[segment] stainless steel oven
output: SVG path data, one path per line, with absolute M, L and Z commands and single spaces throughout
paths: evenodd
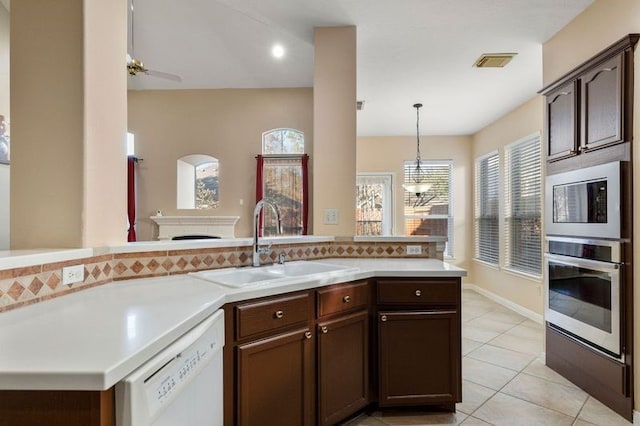
M 618 359 L 622 357 L 621 306 L 623 264 L 621 260 L 622 242 L 590 239 L 548 237 L 546 241 L 547 249 L 545 256 L 545 319 L 550 325 L 603 352 Z
M 546 234 L 551 235 L 574 236 L 597 238 L 621 239 L 621 162 L 612 162 L 548 176 L 546 179 L 545 220 Z

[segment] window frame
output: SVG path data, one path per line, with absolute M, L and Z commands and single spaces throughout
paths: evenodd
M 408 220 L 435 219 L 447 219 L 447 239 L 443 253 L 443 256 L 448 259 L 454 259 L 454 196 L 453 159 L 430 159 L 428 160 L 420 160 L 420 167 L 426 169 L 428 175 L 428 170 L 430 166 L 444 166 L 448 167 L 448 183 L 447 206 L 447 214 L 425 214 L 407 213 L 407 208 L 414 208 L 410 201 L 416 196 L 403 189 L 403 199 L 402 203 L 403 209 L 403 233 L 407 236 L 407 224 Z M 411 160 L 405 160 L 403 163 L 403 183 L 414 183 L 408 170 L 416 169 L 416 159 Z
M 394 187 L 395 183 L 395 174 L 391 172 L 358 172 L 356 175 L 356 187 L 363 184 L 359 184 L 359 179 L 370 178 L 378 178 L 382 181 L 379 184 L 383 186 L 384 197 L 383 200 L 388 200 L 388 202 L 384 204 L 382 209 L 381 234 L 379 235 L 386 236 L 394 235 L 395 223 L 394 217 L 395 205 L 394 201 L 395 195 Z M 355 236 L 365 236 L 365 234 L 358 234 L 358 221 L 356 216 L 356 225 Z M 359 207 L 356 205 L 356 212 Z M 356 204 L 358 201 L 356 196 Z

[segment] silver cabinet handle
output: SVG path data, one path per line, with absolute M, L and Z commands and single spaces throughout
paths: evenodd
M 388 321 L 387 320 L 387 316 L 386 315 L 382 315 L 381 317 L 381 321 L 384 322 Z
M 277 310 L 279 311 L 276 311 L 274 315 L 276 319 L 282 319 L 284 316 L 284 312 L 281 310 Z
M 415 293 L 416 296 L 420 297 L 421 295 L 421 290 L 416 290 Z
M 308 332 L 305 332 L 305 338 L 307 339 L 311 339 L 312 337 L 312 333 L 310 331 L 306 331 Z
M 326 326 L 322 326 L 321 329 L 322 333 L 325 334 L 328 332 L 328 328 Z

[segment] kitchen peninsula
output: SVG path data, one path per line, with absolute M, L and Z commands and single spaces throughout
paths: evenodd
M 350 266 L 347 273 L 320 280 L 301 278 L 283 285 L 229 289 L 184 274 L 114 282 L 0 313 L 0 338 L 4 344 L 0 356 L 0 420 L 12 416 L 22 416 L 16 424 L 35 424 L 39 409 L 47 410 L 46 401 L 57 401 L 58 406 L 76 407 L 64 413 L 47 412 L 49 422 L 57 415 L 87 415 L 82 406 L 94 413 L 95 424 L 115 424 L 108 414 L 113 412 L 113 386 L 166 346 L 221 307 L 227 312 L 225 359 L 226 374 L 234 374 L 227 358 L 234 348 L 272 336 L 290 333 L 307 326 L 312 337 L 306 338 L 306 331 L 300 335 L 301 345 L 307 345 L 307 353 L 312 353 L 311 365 L 320 364 L 323 350 L 330 346 L 334 324 L 345 324 L 344 330 L 359 330 L 349 324 L 371 324 L 365 336 L 369 369 L 374 372 L 379 353 L 373 349 L 378 322 L 382 323 L 380 341 L 399 335 L 396 328 L 387 337 L 382 327 L 396 327 L 402 311 L 427 311 L 409 297 L 427 300 L 433 296 L 433 312 L 438 312 L 428 327 L 440 329 L 443 324 L 452 339 L 444 350 L 450 357 L 438 357 L 437 361 L 445 360 L 452 373 L 447 378 L 449 402 L 445 402 L 442 395 L 421 401 L 416 405 L 437 404 L 451 409 L 460 397 L 460 304 L 460 278 L 467 274 L 464 270 L 435 259 L 391 257 L 389 247 L 382 251 L 387 258 L 374 258 L 366 251 L 377 252 L 372 243 L 364 249 L 355 243 L 325 238 L 330 241 L 312 241 L 318 245 L 325 244 L 326 258 L 319 256 L 313 261 Z M 269 320 L 258 320 L 259 330 L 248 335 L 236 334 L 230 313 L 265 301 L 277 303 L 278 298 L 307 294 L 305 318 L 283 326 L 268 327 Z M 333 424 L 342 416 L 348 416 L 347 411 L 327 412 L 333 405 L 316 407 L 312 400 L 303 424 Z M 127 249 L 121 248 L 106 262 L 115 268 L 126 259 L 133 258 L 146 268 L 157 259 L 147 252 L 126 253 Z M 354 412 L 375 401 L 385 405 L 375 386 L 378 380 L 376 375 L 366 378 L 365 398 Z M 205 259 L 204 251 L 221 250 L 220 242 L 207 242 L 217 247 L 204 248 L 201 243 L 182 243 L 182 258 L 188 250 L 199 251 L 199 258 Z M 292 252 L 313 253 L 314 249 L 288 241 L 277 248 Z M 311 387 L 321 392 L 321 383 L 332 375 L 312 378 Z M 418 350 L 433 349 L 433 344 L 416 340 Z M 436 242 L 424 241 L 426 255 Z M 358 247 L 366 257 L 346 258 L 348 252 L 357 257 Z M 316 410 L 324 410 L 325 419 L 315 416 Z M 227 408 L 234 403 L 233 397 L 226 399 Z M 65 418 L 65 424 L 73 424 L 72 418 Z M 410 327 L 404 332 L 410 335 L 415 329 Z M 393 392 L 395 383 L 387 388 Z M 321 253 L 323 247 L 314 247 Z

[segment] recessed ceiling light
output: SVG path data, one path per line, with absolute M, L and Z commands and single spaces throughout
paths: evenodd
M 285 53 L 284 47 L 283 46 L 279 44 L 275 44 L 272 48 L 271 52 L 274 57 L 279 59 L 283 57 Z

